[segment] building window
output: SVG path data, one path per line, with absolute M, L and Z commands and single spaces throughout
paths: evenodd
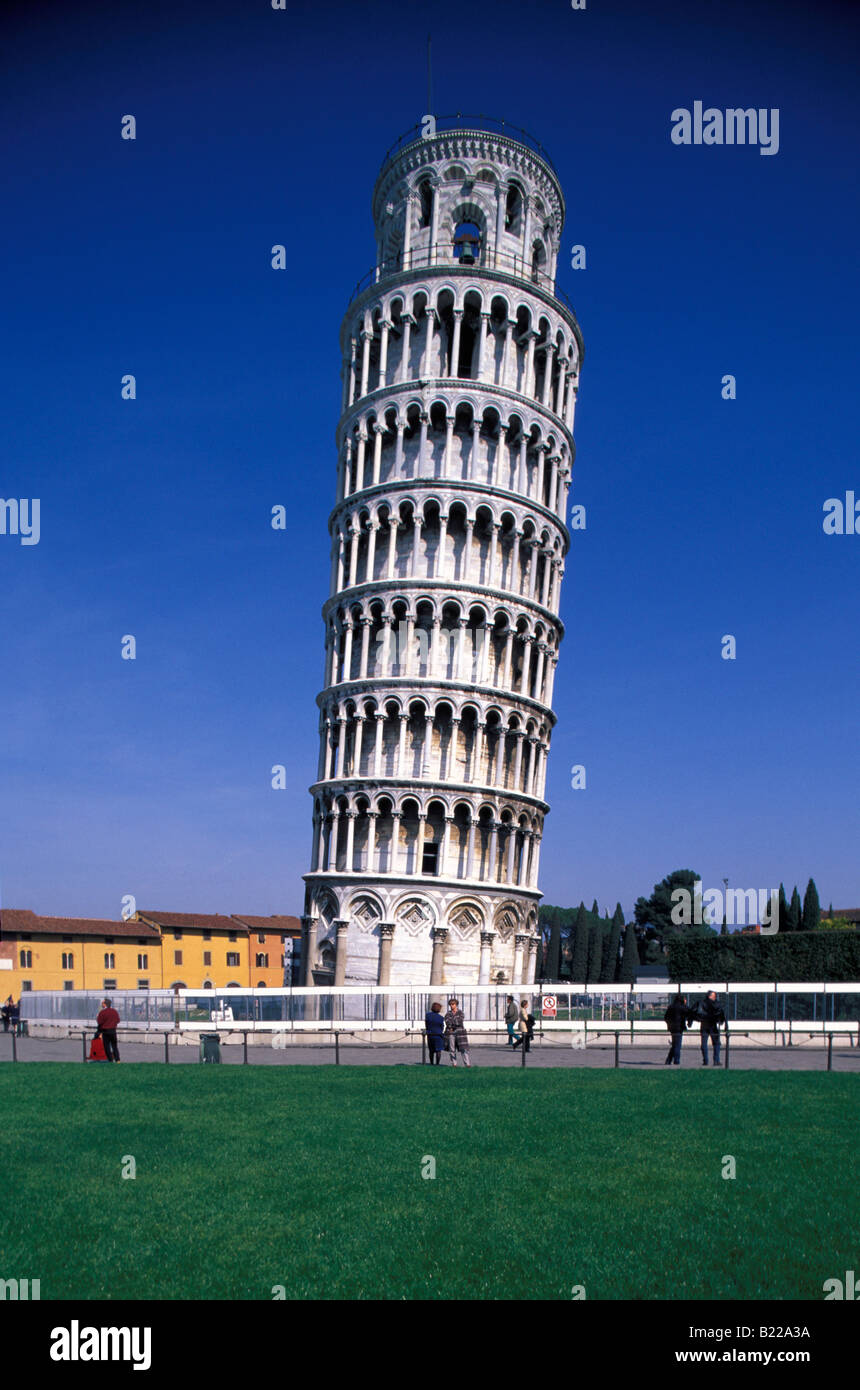
M 202 935 L 203 936 L 203 940 L 207 941 L 211 940 L 212 936 L 211 931 L 204 931 Z
M 20 968 L 32 968 L 32 951 L 28 949 L 21 949 L 19 955 L 19 962 Z
M 114 944 L 115 940 L 112 936 L 107 936 L 103 938 L 104 944 Z
M 226 956 L 226 963 L 228 967 L 237 967 L 240 963 L 240 958 L 239 953 L 228 952 Z
M 234 942 L 238 940 L 238 934 L 235 932 L 229 932 L 228 935 L 228 941 Z
M 21 980 L 21 988 L 22 992 L 28 992 L 32 991 L 32 982 L 28 980 Z
M 266 938 L 265 933 L 259 933 L 257 939 L 259 944 L 265 944 Z
M 73 980 L 66 980 L 63 984 L 64 990 L 71 990 L 74 988 L 74 984 Z
M 106 990 L 116 990 L 117 986 L 117 982 L 115 978 L 104 978 L 103 983 L 103 988 Z
M 257 989 L 258 988 L 265 988 L 267 987 L 265 983 L 265 981 L 258 981 Z
M 183 936 L 183 932 L 180 930 L 174 930 L 174 940 L 181 940 Z
M 109 952 L 104 953 L 104 969 L 111 969 L 115 968 L 115 953 Z
M 268 968 L 268 953 L 257 953 L 255 959 L 256 968 Z
M 174 965 L 183 965 L 183 953 L 180 949 L 180 951 L 174 951 Z
M 211 951 L 205 951 L 203 954 L 203 964 L 207 967 L 211 967 L 212 961 L 212 955 Z
M 144 969 L 148 969 L 148 953 L 139 953 L 137 958 L 138 970 Z
M 232 981 L 228 983 L 227 988 L 241 988 L 238 982 Z
M 137 988 L 141 990 L 149 990 L 149 979 L 138 979 Z
M 73 952 L 62 952 L 62 970 L 70 970 L 74 969 L 74 956 Z
M 435 875 L 438 871 L 438 863 L 439 845 L 432 843 L 425 843 L 423 848 L 422 865 L 422 873 L 425 874 Z

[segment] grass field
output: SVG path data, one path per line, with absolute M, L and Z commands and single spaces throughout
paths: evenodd
M 420 1067 L 90 1067 L 42 1063 L 2 1066 L 0 1278 L 40 1278 L 42 1298 L 270 1299 L 274 1285 L 285 1285 L 287 1298 L 570 1299 L 573 1285 L 585 1285 L 587 1299 L 822 1298 L 822 1281 L 856 1267 L 857 1185 L 853 1165 L 859 1080 L 854 1075 L 661 1070 L 651 1075 L 585 1070 L 473 1070 Z M 136 1159 L 136 1179 L 120 1178 L 125 1154 Z M 725 1154 L 736 1158 L 736 1179 L 721 1177 Z M 422 1179 L 422 1159 L 435 1158 L 436 1179 Z

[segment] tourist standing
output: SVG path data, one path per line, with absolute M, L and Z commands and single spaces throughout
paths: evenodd
M 515 1026 L 518 1020 L 519 1013 L 514 996 L 509 994 L 507 997 L 507 1002 L 505 1014 L 505 1019 L 508 1034 L 507 1045 L 515 1045 Z
M 690 1025 L 691 1020 L 685 997 L 678 993 L 669 1005 L 664 1015 L 664 1019 L 671 1036 L 671 1043 L 665 1061 L 665 1065 L 680 1065 L 682 1041 L 685 1029 Z
M 440 1065 L 442 1052 L 444 1047 L 445 1022 L 442 1016 L 440 1002 L 434 1001 L 425 1015 L 425 1026 L 429 1055 L 430 1064 Z
M 448 1000 L 448 1010 L 445 1015 L 445 1035 L 453 1066 L 457 1066 L 457 1053 L 462 1055 L 465 1066 L 470 1067 L 471 1063 L 468 1037 L 465 1028 L 465 1021 L 457 999 L 453 998 Z
M 519 1033 L 514 1046 L 518 1046 L 522 1043 L 525 1052 L 529 1052 L 534 1032 L 535 1020 L 534 1015 L 529 1012 L 529 999 L 521 999 L 518 1020 Z
M 120 1022 L 120 1016 L 108 997 L 102 1000 L 102 1008 L 97 1017 L 97 1026 L 104 1045 L 107 1062 L 120 1062 L 116 1030 Z
M 726 1025 L 726 1017 L 722 1008 L 717 1002 L 716 991 L 712 990 L 707 993 L 706 1001 L 698 1007 L 697 1016 L 700 1023 L 700 1040 L 704 1067 L 708 1065 L 708 1040 L 711 1040 L 713 1051 L 713 1066 L 719 1066 L 720 1060 L 720 1027 Z

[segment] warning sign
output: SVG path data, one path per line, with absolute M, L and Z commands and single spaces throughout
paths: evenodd
M 542 1000 L 542 1017 L 547 1018 L 555 1018 L 557 1013 L 557 1000 L 555 995 L 545 995 Z

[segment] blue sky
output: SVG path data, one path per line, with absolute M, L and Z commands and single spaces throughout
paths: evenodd
M 860 486 L 857 456 L 856 79 L 860 25 L 849 6 L 770 4 L 562 4 L 389 5 L 141 4 L 135 4 L 12 8 L 0 115 L 6 157 L 4 434 L 0 497 L 41 498 L 40 544 L 0 535 L 0 616 L 2 620 L 0 878 L 3 904 L 56 914 L 118 916 L 122 897 L 173 910 L 300 912 L 311 841 L 310 817 L 329 562 L 327 519 L 334 497 L 340 323 L 351 290 L 375 256 L 369 197 L 385 150 L 426 111 L 425 34 L 432 31 L 434 112 L 485 112 L 526 128 L 550 150 L 568 200 L 564 246 L 586 245 L 586 270 L 561 257 L 559 283 L 573 299 L 585 338 L 573 499 L 587 506 L 588 524 L 568 556 L 562 612 L 567 628 L 557 679 L 541 881 L 547 902 L 626 907 L 674 867 L 696 868 L 708 886 L 764 887 L 816 878 L 824 906 L 860 900 L 859 536 L 825 536 L 822 503 Z M 780 152 L 671 144 L 670 113 L 699 99 L 716 107 L 780 108 Z M 289 530 L 271 531 L 270 508 L 289 505 Z M 274 243 L 287 245 L 288 271 L 269 268 Z M 570 790 L 571 764 L 587 766 L 587 789 Z M 270 768 L 286 765 L 289 790 L 271 790 Z M 138 400 L 120 400 L 120 378 L 136 375 Z M 123 634 L 136 635 L 137 661 L 119 659 Z M 137 141 L 120 140 L 120 118 L 136 115 Z M 737 661 L 720 659 L 724 633 L 737 637 Z M 737 400 L 721 400 L 723 374 L 737 376 Z

